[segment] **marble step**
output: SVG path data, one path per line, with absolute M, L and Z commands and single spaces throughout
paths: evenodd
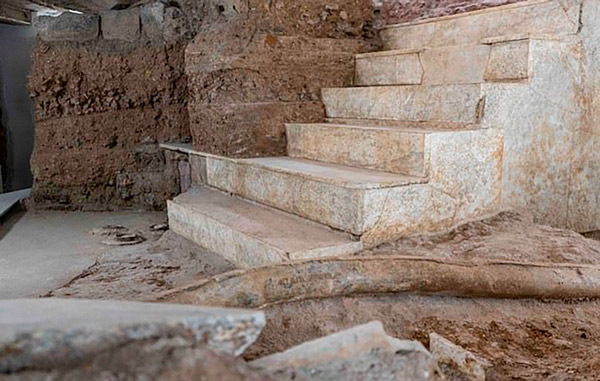
M 529 75 L 529 38 L 515 41 L 500 41 L 493 43 L 470 45 L 440 47 L 417 50 L 395 50 L 356 55 L 355 86 L 404 85 L 437 85 L 460 84 L 476 84 L 488 81 L 511 81 L 527 79 Z
M 414 128 L 404 129 L 393 127 L 377 127 L 321 123 L 319 124 L 287 124 L 286 128 L 289 156 L 343 165 L 353 167 L 377 170 L 411 176 L 424 177 L 428 176 L 428 137 L 432 135 L 449 134 L 453 131 L 430 128 Z
M 206 183 L 213 187 L 337 229 L 357 235 L 363 234 L 367 226 L 371 226 L 377 218 L 378 208 L 370 208 L 369 198 L 381 191 L 425 182 L 425 178 L 395 174 L 386 172 L 363 169 L 290 157 L 273 157 L 250 159 L 235 159 L 213 156 L 206 156 Z
M 581 4 L 581 0 L 531 0 L 518 3 L 449 16 L 418 21 L 384 27 L 379 33 L 384 45 L 384 50 L 420 49 L 427 47 L 435 47 L 455 45 L 478 44 L 485 39 L 511 35 L 542 35 L 557 36 L 574 34 L 578 31 Z
M 351 254 L 361 249 L 361 243 L 354 241 L 350 235 L 332 230 L 325 226 L 316 224 L 296 216 L 225 194 L 219 191 L 205 187 L 196 187 L 168 202 L 168 211 L 170 230 L 210 250 L 222 255 L 236 265 L 243 268 L 270 265 L 294 260 Z
M 327 88 L 322 90 L 322 98 L 328 118 L 384 120 L 414 122 L 474 123 L 479 123 L 483 112 L 484 102 L 481 84 L 460 84 L 454 85 L 426 86 L 422 85 L 410 86 L 384 86 L 337 88 Z

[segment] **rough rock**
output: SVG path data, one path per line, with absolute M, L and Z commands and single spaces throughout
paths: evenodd
M 387 335 L 379 321 L 370 323 L 302 344 L 286 351 L 253 361 L 251 365 L 281 380 L 329 380 L 333 379 L 358 380 L 431 380 L 441 379 L 437 364 L 429 352 L 418 342 L 398 340 Z
M 41 39 L 47 41 L 66 41 L 83 42 L 97 39 L 100 28 L 98 15 L 81 14 L 70 12 L 65 12 L 56 17 L 50 16 L 38 16 L 33 18 L 33 25 Z
M 163 339 L 184 341 L 187 346 L 203 344 L 213 350 L 234 356 L 240 354 L 255 341 L 265 324 L 264 313 L 256 311 L 201 308 L 181 305 L 149 304 L 129 302 L 54 299 L 19 299 L 0 302 L 0 324 L 3 328 L 0 332 L 0 373 L 10 373 L 23 370 L 48 370 L 72 365 L 103 353 L 107 353 L 124 345 L 147 341 L 159 342 Z
M 103 39 L 111 40 L 115 40 L 134 41 L 140 37 L 140 7 L 135 7 L 124 10 L 113 10 L 105 12 L 101 14 L 101 27 Z
M 371 25 L 374 15 L 371 1 L 359 0 L 342 0 L 332 6 L 328 1 L 314 0 L 301 2 L 282 0 L 273 3 L 265 0 L 255 0 L 248 4 L 237 1 L 216 1 L 213 8 L 209 9 L 202 30 L 188 47 L 186 53 L 186 72 L 190 80 L 190 123 L 194 146 L 199 151 L 235 157 L 278 156 L 285 153 L 285 123 L 294 121 L 307 122 L 323 121 L 324 116 L 320 98 L 320 88 L 328 86 L 343 86 L 351 84 L 354 70 L 353 54 L 371 50 L 376 44 Z
M 150 38 L 159 38 L 163 36 L 163 32 L 165 19 L 165 4 L 161 2 L 152 2 L 154 3 L 145 4 L 140 7 L 140 19 L 143 33 Z
M 526 213 L 504 212 L 487 219 L 468 223 L 445 233 L 405 238 L 382 245 L 374 249 L 361 252 L 360 255 L 412 255 L 424 258 L 435 258 L 475 263 L 497 260 L 520 262 L 532 261 L 546 263 L 563 263 L 600 265 L 600 243 L 594 240 L 588 239 L 577 233 L 534 223 L 532 216 Z
M 436 333 L 429 334 L 429 347 L 432 354 L 438 362 L 448 364 L 455 366 L 463 373 L 467 375 L 470 380 L 475 381 L 486 381 L 486 370 L 492 366 L 490 362 L 464 349 Z

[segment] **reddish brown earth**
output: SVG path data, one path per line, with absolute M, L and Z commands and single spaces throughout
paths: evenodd
M 600 303 L 596 301 L 585 301 L 568 303 L 519 300 L 465 299 L 447 297 L 432 297 L 408 295 L 399 295 L 384 297 L 355 297 L 305 301 L 271 307 L 267 309 L 267 326 L 256 343 L 246 354 L 246 359 L 252 359 L 288 348 L 306 341 L 373 320 L 380 320 L 390 335 L 401 338 L 416 339 L 428 346 L 428 334 L 435 331 L 457 344 L 491 361 L 494 365 L 489 374 L 490 380 L 539 380 L 543 379 L 562 380 L 596 380 L 600 367 L 600 361 L 597 354 L 600 349 Z
M 205 19 L 197 36 L 188 46 L 186 52 L 186 72 L 189 78 L 190 104 L 190 129 L 196 150 L 233 157 L 278 156 L 286 154 L 285 122 L 319 122 L 324 120 L 324 110 L 320 100 L 320 88 L 352 85 L 354 71 L 354 54 L 375 49 L 378 45 L 373 28 L 374 12 L 371 0 L 342 0 L 333 2 L 324 0 L 296 1 L 283 1 L 253 0 L 248 3 L 240 1 L 226 1 L 208 12 L 208 23 Z
M 523 1 L 523 0 L 378 0 L 381 22 L 388 25 L 454 14 L 472 11 L 485 8 Z
M 39 41 L 34 51 L 32 72 L 29 87 L 35 105 L 36 123 L 36 143 L 32 161 L 34 180 L 34 198 L 38 207 L 101 210 L 131 207 L 150 209 L 163 209 L 166 200 L 179 192 L 177 165 L 160 150 L 156 143 L 185 140 L 189 134 L 188 117 L 186 106 L 186 80 L 183 70 L 183 48 L 179 45 L 156 44 L 151 42 L 119 43 L 99 39 L 86 44 L 68 43 L 46 43 Z

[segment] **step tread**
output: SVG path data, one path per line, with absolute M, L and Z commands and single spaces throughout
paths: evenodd
M 245 159 L 240 160 L 241 163 L 252 165 L 257 165 L 264 168 L 308 178 L 313 180 L 336 184 L 340 186 L 352 188 L 381 188 L 403 186 L 425 182 L 426 179 L 419 177 L 401 175 L 382 171 L 357 168 L 299 158 L 285 157 L 269 157 L 265 158 Z
M 474 124 L 464 124 L 462 129 L 452 129 L 440 127 L 439 123 L 427 123 L 429 122 L 413 123 L 416 127 L 411 127 L 408 122 L 406 126 L 380 125 L 366 125 L 359 124 L 360 120 L 352 122 L 355 124 L 335 123 L 287 123 L 291 125 L 305 126 L 312 127 L 310 126 L 326 128 L 353 129 L 368 131 L 385 131 L 412 134 L 420 134 L 443 133 L 451 132 L 477 130 L 480 125 Z
M 332 124 L 353 126 L 376 127 L 382 127 L 405 130 L 425 130 L 448 131 L 476 130 L 481 129 L 481 125 L 473 123 L 447 122 L 419 121 L 400 121 L 377 119 L 359 119 L 337 118 L 326 118 L 326 122 Z
M 296 253 L 349 244 L 353 245 L 357 244 L 348 234 L 335 231 L 327 227 L 287 213 L 222 193 L 222 192 L 205 187 L 196 187 L 171 201 L 196 213 L 200 213 L 243 234 L 289 253 Z

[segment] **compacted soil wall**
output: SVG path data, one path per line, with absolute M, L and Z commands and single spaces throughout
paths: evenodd
M 159 209 L 165 207 L 165 200 L 179 192 L 178 174 L 176 162 L 158 147 L 158 143 L 190 139 L 186 98 L 187 87 L 183 67 L 184 43 L 177 41 L 165 41 L 161 35 L 152 35 L 152 30 L 141 29 L 139 9 L 127 11 L 114 11 L 120 19 L 109 19 L 110 13 L 101 16 L 111 20 L 112 26 L 97 16 L 71 16 L 88 18 L 68 20 L 57 26 L 58 19 L 36 21 L 40 36 L 33 54 L 33 65 L 29 86 L 35 106 L 36 127 L 35 150 L 32 159 L 32 168 L 34 176 L 34 199 L 38 207 L 89 209 L 98 210 L 125 208 Z

